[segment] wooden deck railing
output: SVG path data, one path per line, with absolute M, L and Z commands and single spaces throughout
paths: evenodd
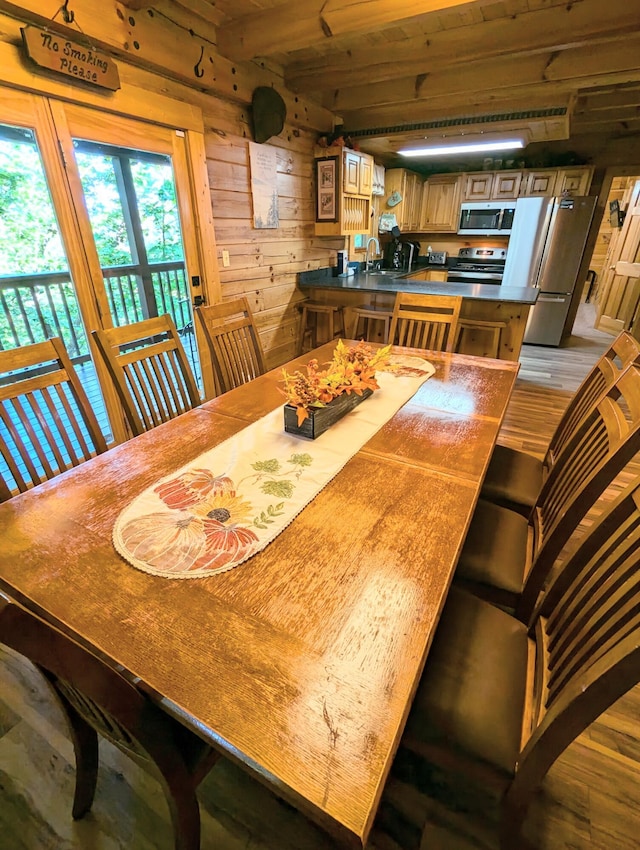
M 0 349 L 8 349 L 45 340 L 53 336 L 61 336 L 75 365 L 90 360 L 88 340 L 84 330 L 69 272 L 0 276 Z M 135 265 L 103 268 L 104 283 L 114 323 L 119 326 L 166 313 L 170 314 L 186 343 L 185 347 L 198 381 L 200 373 L 193 336 L 190 305 L 190 296 L 183 262 L 156 263 L 148 267 L 150 274 L 143 277 Z
M 42 341 L 54 336 L 62 338 L 81 380 L 106 439 L 111 440 L 111 432 L 101 391 L 91 356 L 72 281 L 68 272 L 0 277 L 0 350 L 9 349 Z M 144 277 L 134 265 L 103 269 L 104 282 L 110 307 L 115 325 L 129 324 L 152 316 L 170 313 L 180 333 L 198 385 L 201 381 L 190 308 L 190 296 L 183 262 L 152 264 Z M 5 462 L 0 457 L 0 471 L 8 482 L 12 481 Z M 11 375 L 0 378 L 0 383 L 11 383 Z

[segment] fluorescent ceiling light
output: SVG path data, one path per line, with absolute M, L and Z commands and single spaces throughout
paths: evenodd
M 498 141 L 494 140 L 476 141 L 456 141 L 435 143 L 421 148 L 398 150 L 399 154 L 407 157 L 430 156 L 437 156 L 466 153 L 508 150 L 523 148 L 525 144 L 521 138 L 512 138 Z

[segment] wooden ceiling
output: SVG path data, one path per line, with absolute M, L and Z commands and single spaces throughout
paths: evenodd
M 330 109 L 354 140 L 388 164 L 395 163 L 398 148 L 448 136 L 522 130 L 533 144 L 563 140 L 565 150 L 574 150 L 581 161 L 596 161 L 615 143 L 638 141 L 640 130 L 640 0 L 423 0 L 177 0 L 182 7 L 216 25 L 218 51 L 234 62 L 252 60 L 283 71 L 285 87 Z M 125 5 L 149 5 L 142 0 L 124 0 Z

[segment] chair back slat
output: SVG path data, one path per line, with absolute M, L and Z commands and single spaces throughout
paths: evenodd
M 528 622 L 544 584 L 563 548 L 586 514 L 620 472 L 640 450 L 640 364 L 633 363 L 619 374 L 617 380 L 586 417 L 563 449 L 543 485 L 532 515 L 534 535 L 532 563 L 517 609 L 517 614 L 523 621 Z
M 94 331 L 92 336 L 112 379 L 122 406 L 131 433 L 136 436 L 174 418 L 200 404 L 200 398 L 190 366 L 173 320 L 168 314 L 121 327 Z
M 640 681 L 640 477 L 637 477 L 605 510 L 581 538 L 551 582 L 535 611 L 529 632 L 536 640 L 537 657 L 538 711 L 529 737 L 519 757 L 517 771 L 505 797 L 505 811 L 517 811 L 567 746 L 619 698 Z
M 0 453 L 8 469 L 11 480 L 0 487 L 0 501 L 15 491 L 22 492 L 63 472 L 106 450 L 106 444 L 94 413 L 61 339 L 53 338 L 44 342 L 0 352 L 0 372 L 5 375 L 0 391 Z M 38 369 L 38 374 L 28 371 Z
M 622 331 L 586 377 L 572 398 L 550 442 L 545 459 L 545 467 L 550 468 L 583 419 L 595 405 L 600 397 L 614 384 L 621 372 L 634 362 L 640 362 L 640 341 L 636 340 L 628 331 Z
M 415 293 L 399 292 L 396 296 L 389 337 L 390 342 L 399 346 L 453 352 L 462 300 L 460 296 L 437 296 Z
M 266 372 L 264 355 L 252 313 L 246 296 L 236 299 L 218 304 L 197 308 L 195 312 L 209 348 L 214 374 L 214 380 L 217 392 L 222 393 L 242 385 Z

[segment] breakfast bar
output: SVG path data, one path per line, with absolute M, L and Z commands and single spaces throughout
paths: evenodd
M 396 293 L 407 291 L 421 294 L 462 296 L 461 320 L 468 322 L 501 322 L 505 325 L 500 334 L 498 359 L 518 361 L 530 308 L 537 300 L 538 290 L 530 287 L 509 287 L 495 284 L 473 283 L 451 283 L 429 280 L 430 268 L 417 269 L 409 274 L 398 274 L 383 270 L 335 276 L 330 268 L 300 274 L 298 283 L 301 289 L 315 302 L 344 306 L 347 335 L 351 335 L 353 327 L 353 308 L 369 303 L 380 309 L 392 311 Z M 483 330 L 470 329 L 461 336 L 458 352 L 489 357 L 488 336 Z

